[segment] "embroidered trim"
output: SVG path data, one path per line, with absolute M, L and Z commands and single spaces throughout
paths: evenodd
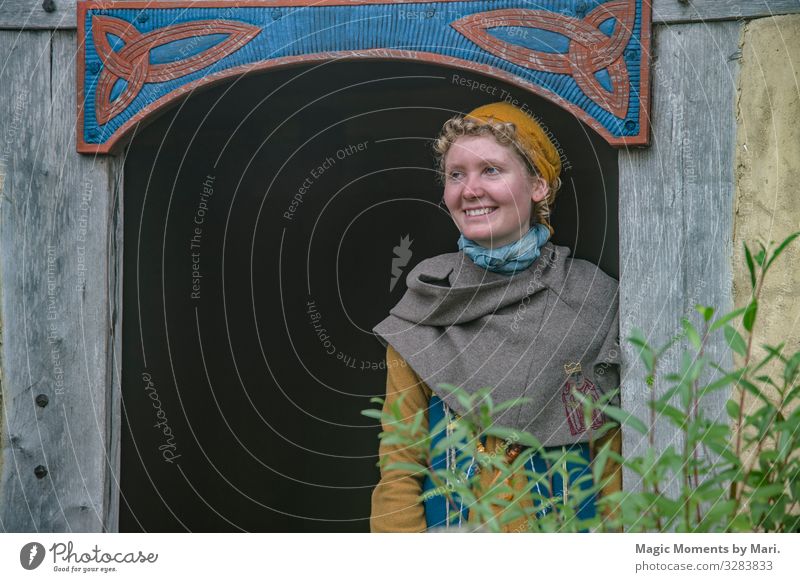
M 576 388 L 576 384 L 571 375 L 564 384 L 561 395 L 565 410 L 565 414 L 569 427 L 571 435 L 576 436 L 587 431 L 582 407 L 580 402 L 575 398 L 573 390 L 591 398 L 596 403 L 600 398 L 599 393 L 594 383 L 584 377 L 582 384 Z M 592 420 L 590 429 L 594 430 L 598 429 L 603 425 L 604 419 L 602 412 L 598 409 L 592 410 Z

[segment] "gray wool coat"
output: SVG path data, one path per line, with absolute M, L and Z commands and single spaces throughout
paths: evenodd
M 465 412 L 452 394 L 437 387 L 441 383 L 456 384 L 471 393 L 483 387 L 492 387 L 492 400 L 497 403 L 525 396 L 529 401 L 500 413 L 494 420 L 504 426 L 533 433 L 546 447 L 589 441 L 588 428 L 597 427 L 602 418 L 585 427 L 582 419 L 577 421 L 569 391 L 577 382 L 568 383 L 567 364 L 580 363 L 583 372 L 582 393 L 594 398 L 619 386 L 618 298 L 617 281 L 588 261 L 570 258 L 570 249 L 547 242 L 540 255 L 529 268 L 511 276 L 494 273 L 477 266 L 461 252 L 444 254 L 422 261 L 408 274 L 406 293 L 385 319 L 372 329 L 383 344 L 391 344 L 423 380 L 457 413 Z

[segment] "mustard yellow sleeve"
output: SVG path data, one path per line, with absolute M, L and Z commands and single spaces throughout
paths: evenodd
M 426 524 L 423 505 L 419 500 L 422 490 L 422 476 L 406 470 L 387 470 L 386 465 L 396 462 L 424 462 L 424 452 L 418 448 L 401 448 L 395 445 L 388 446 L 381 443 L 379 449 L 379 455 L 381 463 L 381 478 L 372 495 L 370 526 L 371 532 L 422 532 L 426 530 Z M 387 379 L 384 412 L 404 393 L 405 396 L 400 404 L 404 422 L 410 422 L 418 410 L 424 410 L 423 428 L 428 426 L 428 408 L 431 392 L 427 386 L 390 344 L 387 349 Z M 391 423 L 383 423 L 383 430 L 389 432 L 393 430 Z

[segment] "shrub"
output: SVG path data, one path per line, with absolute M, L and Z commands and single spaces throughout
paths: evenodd
M 410 423 L 400 417 L 399 406 L 365 410 L 363 414 L 392 425 L 393 430 L 380 434 L 385 443 L 419 448 L 425 461 L 418 464 L 395 464 L 387 468 L 409 470 L 429 478 L 450 503 L 468 505 L 473 529 L 498 531 L 509 522 L 524 517 L 529 531 L 554 532 L 602 531 L 757 532 L 800 532 L 800 459 L 796 452 L 800 446 L 800 351 L 790 355 L 784 353 L 785 342 L 775 346 L 763 345 L 765 356 L 755 358 L 753 342 L 764 280 L 776 259 L 800 235 L 798 231 L 776 246 L 760 244 L 756 255 L 744 244 L 752 294 L 747 306 L 717 317 L 713 307 L 697 305 L 703 325 L 700 330 L 687 318 L 682 321 L 682 332 L 663 346 L 653 347 L 638 329 L 628 338 L 643 362 L 650 391 L 649 419 L 643 420 L 609 404 L 614 394 L 607 393 L 596 403 L 576 392 L 589 427 L 593 409 L 600 407 L 607 417 L 648 439 L 643 453 L 625 458 L 610 449 L 610 442 L 604 444 L 591 464 L 591 472 L 572 482 L 567 495 L 556 498 L 527 491 L 515 491 L 505 482 L 512 473 L 523 473 L 533 486 L 539 482 L 550 492 L 555 478 L 567 480 L 566 463 L 587 464 L 581 456 L 565 449 L 546 450 L 532 434 L 503 427 L 491 421 L 499 412 L 520 404 L 520 400 L 494 404 L 489 387 L 470 395 L 455 386 L 442 385 L 438 388 L 452 392 L 467 413 L 455 419 L 443 439 L 433 439 L 446 429 L 446 419 L 429 429 L 420 410 Z M 599 498 L 596 517 L 579 520 L 579 508 L 605 485 L 601 477 L 609 461 L 615 461 L 642 479 L 641 491 L 622 491 Z M 475 464 L 495 475 L 491 489 L 482 492 L 479 475 L 452 469 L 435 468 L 433 459 L 448 449 L 456 453 L 455 468 Z M 527 447 L 510 464 L 503 456 L 480 450 L 478 435 L 489 435 Z M 730 421 L 710 418 L 699 404 L 704 396 L 719 390 L 731 390 L 726 406 Z M 672 445 L 658 450 L 654 429 L 657 417 L 665 418 L 683 437 L 680 451 Z M 737 357 L 731 370 L 708 356 L 709 340 L 719 333 Z M 680 370 L 661 373 L 659 362 L 669 349 L 681 349 Z M 528 469 L 528 459 L 540 454 L 550 466 L 544 474 Z M 678 495 L 665 494 L 665 484 L 673 480 L 681 483 Z M 754 411 L 745 411 L 745 396 L 749 392 L 758 404 Z M 520 498 L 531 494 L 538 507 L 522 507 Z M 590 436 L 594 440 L 616 425 L 608 422 Z M 666 391 L 656 399 L 657 388 L 666 381 Z

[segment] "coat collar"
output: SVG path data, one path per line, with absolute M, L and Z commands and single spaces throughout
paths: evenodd
M 462 252 L 443 254 L 421 262 L 407 276 L 407 292 L 390 313 L 395 316 L 417 324 L 436 326 L 443 326 L 466 323 L 487 315 L 557 283 L 557 279 L 564 277 L 564 266 L 570 251 L 567 247 L 556 246 L 548 242 L 542 248 L 541 255 L 525 270 L 510 276 L 491 272 L 476 265 Z

